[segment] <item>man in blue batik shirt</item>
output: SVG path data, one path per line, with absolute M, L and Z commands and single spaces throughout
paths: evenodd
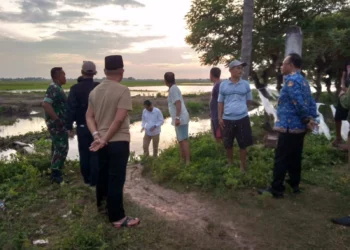
M 297 54 L 293 53 L 285 58 L 282 67 L 282 71 L 285 76 L 285 83 L 281 91 L 278 102 L 277 115 L 278 118 L 275 124 L 275 130 L 279 132 L 278 142 L 275 154 L 275 161 L 273 175 L 273 180 L 270 188 L 263 190 L 259 190 L 260 194 L 267 192 L 271 193 L 275 198 L 283 197 L 285 188 L 284 182 L 287 171 L 290 178 L 286 181 L 292 188 L 294 193 L 300 193 L 299 185 L 301 177 L 301 169 L 302 157 L 304 138 L 307 131 L 313 129 L 316 124 L 314 120 L 317 116 L 317 111 L 316 104 L 311 94 L 310 86 L 305 78 L 301 75 L 300 71 L 302 63 L 302 58 Z

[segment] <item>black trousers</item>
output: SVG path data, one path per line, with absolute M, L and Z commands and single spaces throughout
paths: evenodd
M 79 151 L 80 165 L 81 173 L 86 184 L 90 184 L 92 186 L 96 186 L 97 182 L 98 170 L 98 153 L 89 151 L 89 148 L 93 141 L 93 138 L 89 130 L 85 124 L 83 128 L 79 125 L 78 124 L 77 129 L 78 147 Z
M 115 222 L 120 220 L 125 217 L 123 202 L 123 189 L 126 177 L 126 169 L 130 153 L 129 148 L 129 142 L 123 141 L 117 142 L 110 142 L 103 148 L 99 150 L 99 169 L 98 180 L 96 189 L 97 201 L 97 205 L 100 209 L 104 201 L 107 201 L 107 208 L 110 222 Z
M 272 189 L 279 192 L 284 192 L 285 189 L 284 184 L 285 176 L 288 171 L 289 177 L 289 182 L 292 187 L 298 187 L 301 179 L 301 168 L 303 147 L 304 141 L 305 133 L 300 134 L 284 133 L 280 133 L 278 138 L 278 142 L 277 147 L 275 151 L 275 161 L 273 175 L 273 181 L 271 185 Z

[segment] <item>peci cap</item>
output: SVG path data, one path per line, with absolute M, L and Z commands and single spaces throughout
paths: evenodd
M 245 67 L 247 64 L 238 60 L 236 60 L 232 61 L 229 65 L 229 67 L 230 71 L 233 67 L 241 66 Z
M 122 56 L 120 55 L 113 55 L 105 57 L 105 69 L 108 70 L 116 70 L 124 67 L 123 60 Z
M 83 61 L 82 70 L 84 73 L 95 74 L 97 73 L 96 69 L 96 65 L 91 61 Z

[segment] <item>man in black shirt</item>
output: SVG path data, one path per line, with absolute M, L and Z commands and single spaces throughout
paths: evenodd
M 336 107 L 335 119 L 334 117 L 336 128 L 336 138 L 334 142 L 333 141 L 333 146 L 337 147 L 342 141 L 341 132 L 342 122 L 343 120 L 347 120 L 348 114 L 348 110 L 342 107 L 339 101 Z M 347 88 L 349 87 L 350 81 L 350 61 L 348 61 L 345 65 L 341 81 L 341 91 L 342 93 L 347 92 Z
M 84 179 L 85 183 L 91 186 L 95 186 L 97 181 L 97 171 L 98 161 L 97 154 L 89 150 L 90 145 L 93 141 L 93 138 L 86 124 L 85 116 L 88 106 L 88 100 L 90 92 L 96 87 L 99 83 L 93 81 L 93 77 L 97 73 L 95 64 L 90 61 L 84 61 L 81 72 L 83 77 L 79 79 L 77 84 L 73 85 L 70 90 L 68 98 L 68 109 L 69 117 L 67 127 L 68 130 L 72 130 L 74 121 L 76 122 L 77 128 L 78 146 L 79 152 L 81 173 Z

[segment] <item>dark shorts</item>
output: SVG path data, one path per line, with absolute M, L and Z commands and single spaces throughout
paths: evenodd
M 253 144 L 252 135 L 252 131 L 249 116 L 247 116 L 239 120 L 234 121 L 228 120 L 224 120 L 224 123 L 225 127 L 223 133 L 223 137 L 224 145 L 226 149 L 232 149 L 235 137 L 237 141 L 240 148 L 241 149 L 245 149 Z
M 336 107 L 336 109 L 335 118 L 333 118 L 337 121 L 340 121 L 347 120 L 348 114 L 348 109 L 345 109 L 340 103 L 340 101 L 338 101 L 338 103 Z
M 222 139 L 222 131 L 219 124 L 219 120 L 211 120 L 211 127 L 213 135 L 215 139 Z

